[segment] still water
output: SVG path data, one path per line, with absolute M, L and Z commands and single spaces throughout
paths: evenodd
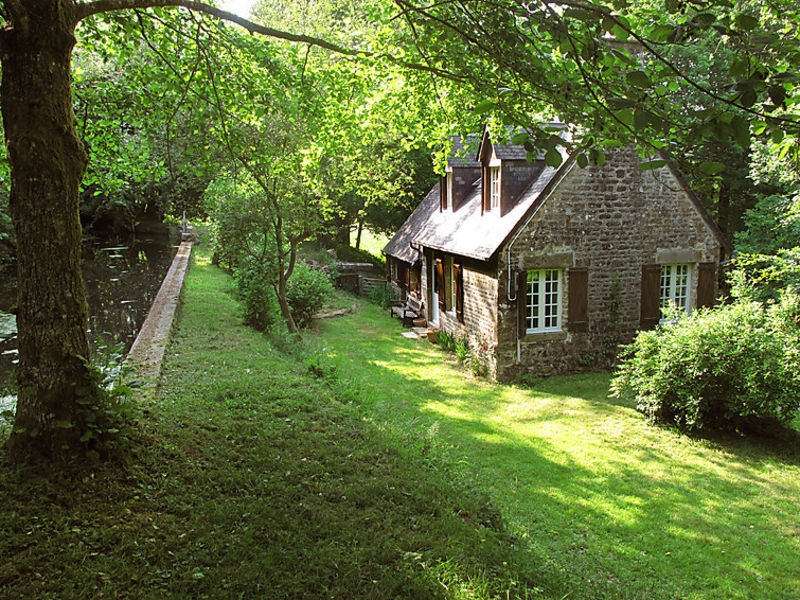
M 146 237 L 141 236 L 109 243 L 85 242 L 83 250 L 83 271 L 89 309 L 89 335 L 93 348 L 100 344 L 122 343 L 126 351 L 132 345 L 175 254 L 179 241 L 180 234 L 177 230 L 164 228 L 163 233 Z M 0 393 L 18 359 L 15 320 L 11 312 L 16 302 L 14 274 L 2 273 L 0 277 Z

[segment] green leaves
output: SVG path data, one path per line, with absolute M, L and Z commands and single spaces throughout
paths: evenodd
M 642 71 L 636 70 L 638 71 L 632 71 L 626 74 L 626 80 L 631 86 L 644 89 L 653 86 L 652 82 L 650 78 L 647 74 Z
M 562 157 L 559 151 L 556 148 L 552 147 L 547 150 L 545 156 L 545 160 L 546 164 L 552 167 L 559 167 L 562 161 Z
M 724 171 L 726 166 L 722 163 L 713 161 L 705 161 L 700 164 L 698 168 L 703 173 L 707 175 L 715 175 Z
M 757 28 L 759 24 L 758 20 L 754 17 L 750 15 L 741 13 L 736 15 L 735 19 L 735 23 L 738 29 L 745 31 L 751 31 Z
M 653 170 L 661 168 L 667 165 L 667 161 L 662 159 L 654 159 L 639 163 L 638 167 L 641 170 Z

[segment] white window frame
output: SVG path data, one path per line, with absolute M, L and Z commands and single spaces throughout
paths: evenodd
M 660 284 L 659 282 L 660 307 L 662 311 L 661 323 L 666 320 L 663 313 L 664 309 L 672 305 L 683 309 L 688 315 L 691 311 L 691 305 L 690 301 L 692 278 L 692 265 L 688 263 L 661 264 Z
M 445 197 L 443 205 L 443 210 L 448 210 L 454 206 L 453 201 L 453 172 L 451 171 L 446 173 L 446 190 Z
M 500 166 L 489 166 L 489 173 L 490 207 L 490 211 L 498 210 L 500 206 L 500 196 L 501 192 L 500 183 Z
M 562 332 L 562 301 L 563 269 L 539 269 L 527 271 L 525 292 L 526 312 L 526 333 Z

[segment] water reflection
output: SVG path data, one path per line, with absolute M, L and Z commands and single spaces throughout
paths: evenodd
M 99 342 L 110 343 L 121 342 L 127 350 L 133 343 L 175 254 L 179 239 L 177 230 L 164 228 L 163 233 L 123 240 L 113 243 L 85 243 L 83 250 L 83 271 L 89 309 L 89 338 L 94 348 Z M 14 278 L 6 275 L 0 278 L 0 391 L 17 359 L 16 334 L 12 319 L 3 316 L 11 311 L 16 302 Z

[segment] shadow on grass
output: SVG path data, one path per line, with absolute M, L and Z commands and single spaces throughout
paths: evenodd
M 345 393 L 360 399 L 375 420 L 411 445 L 435 449 L 450 465 L 453 476 L 487 493 L 498 505 L 514 531 L 527 540 L 531 559 L 551 594 L 590 599 L 601 598 L 782 598 L 800 595 L 794 560 L 800 552 L 800 536 L 794 524 L 800 517 L 796 447 L 778 448 L 768 442 L 719 436 L 695 440 L 670 429 L 648 426 L 628 402 L 608 398 L 608 374 L 550 378 L 530 390 L 488 383 L 466 376 L 449 356 L 420 342 L 399 337 L 397 324 L 364 305 L 359 314 L 322 327 L 320 340 L 335 352 Z

